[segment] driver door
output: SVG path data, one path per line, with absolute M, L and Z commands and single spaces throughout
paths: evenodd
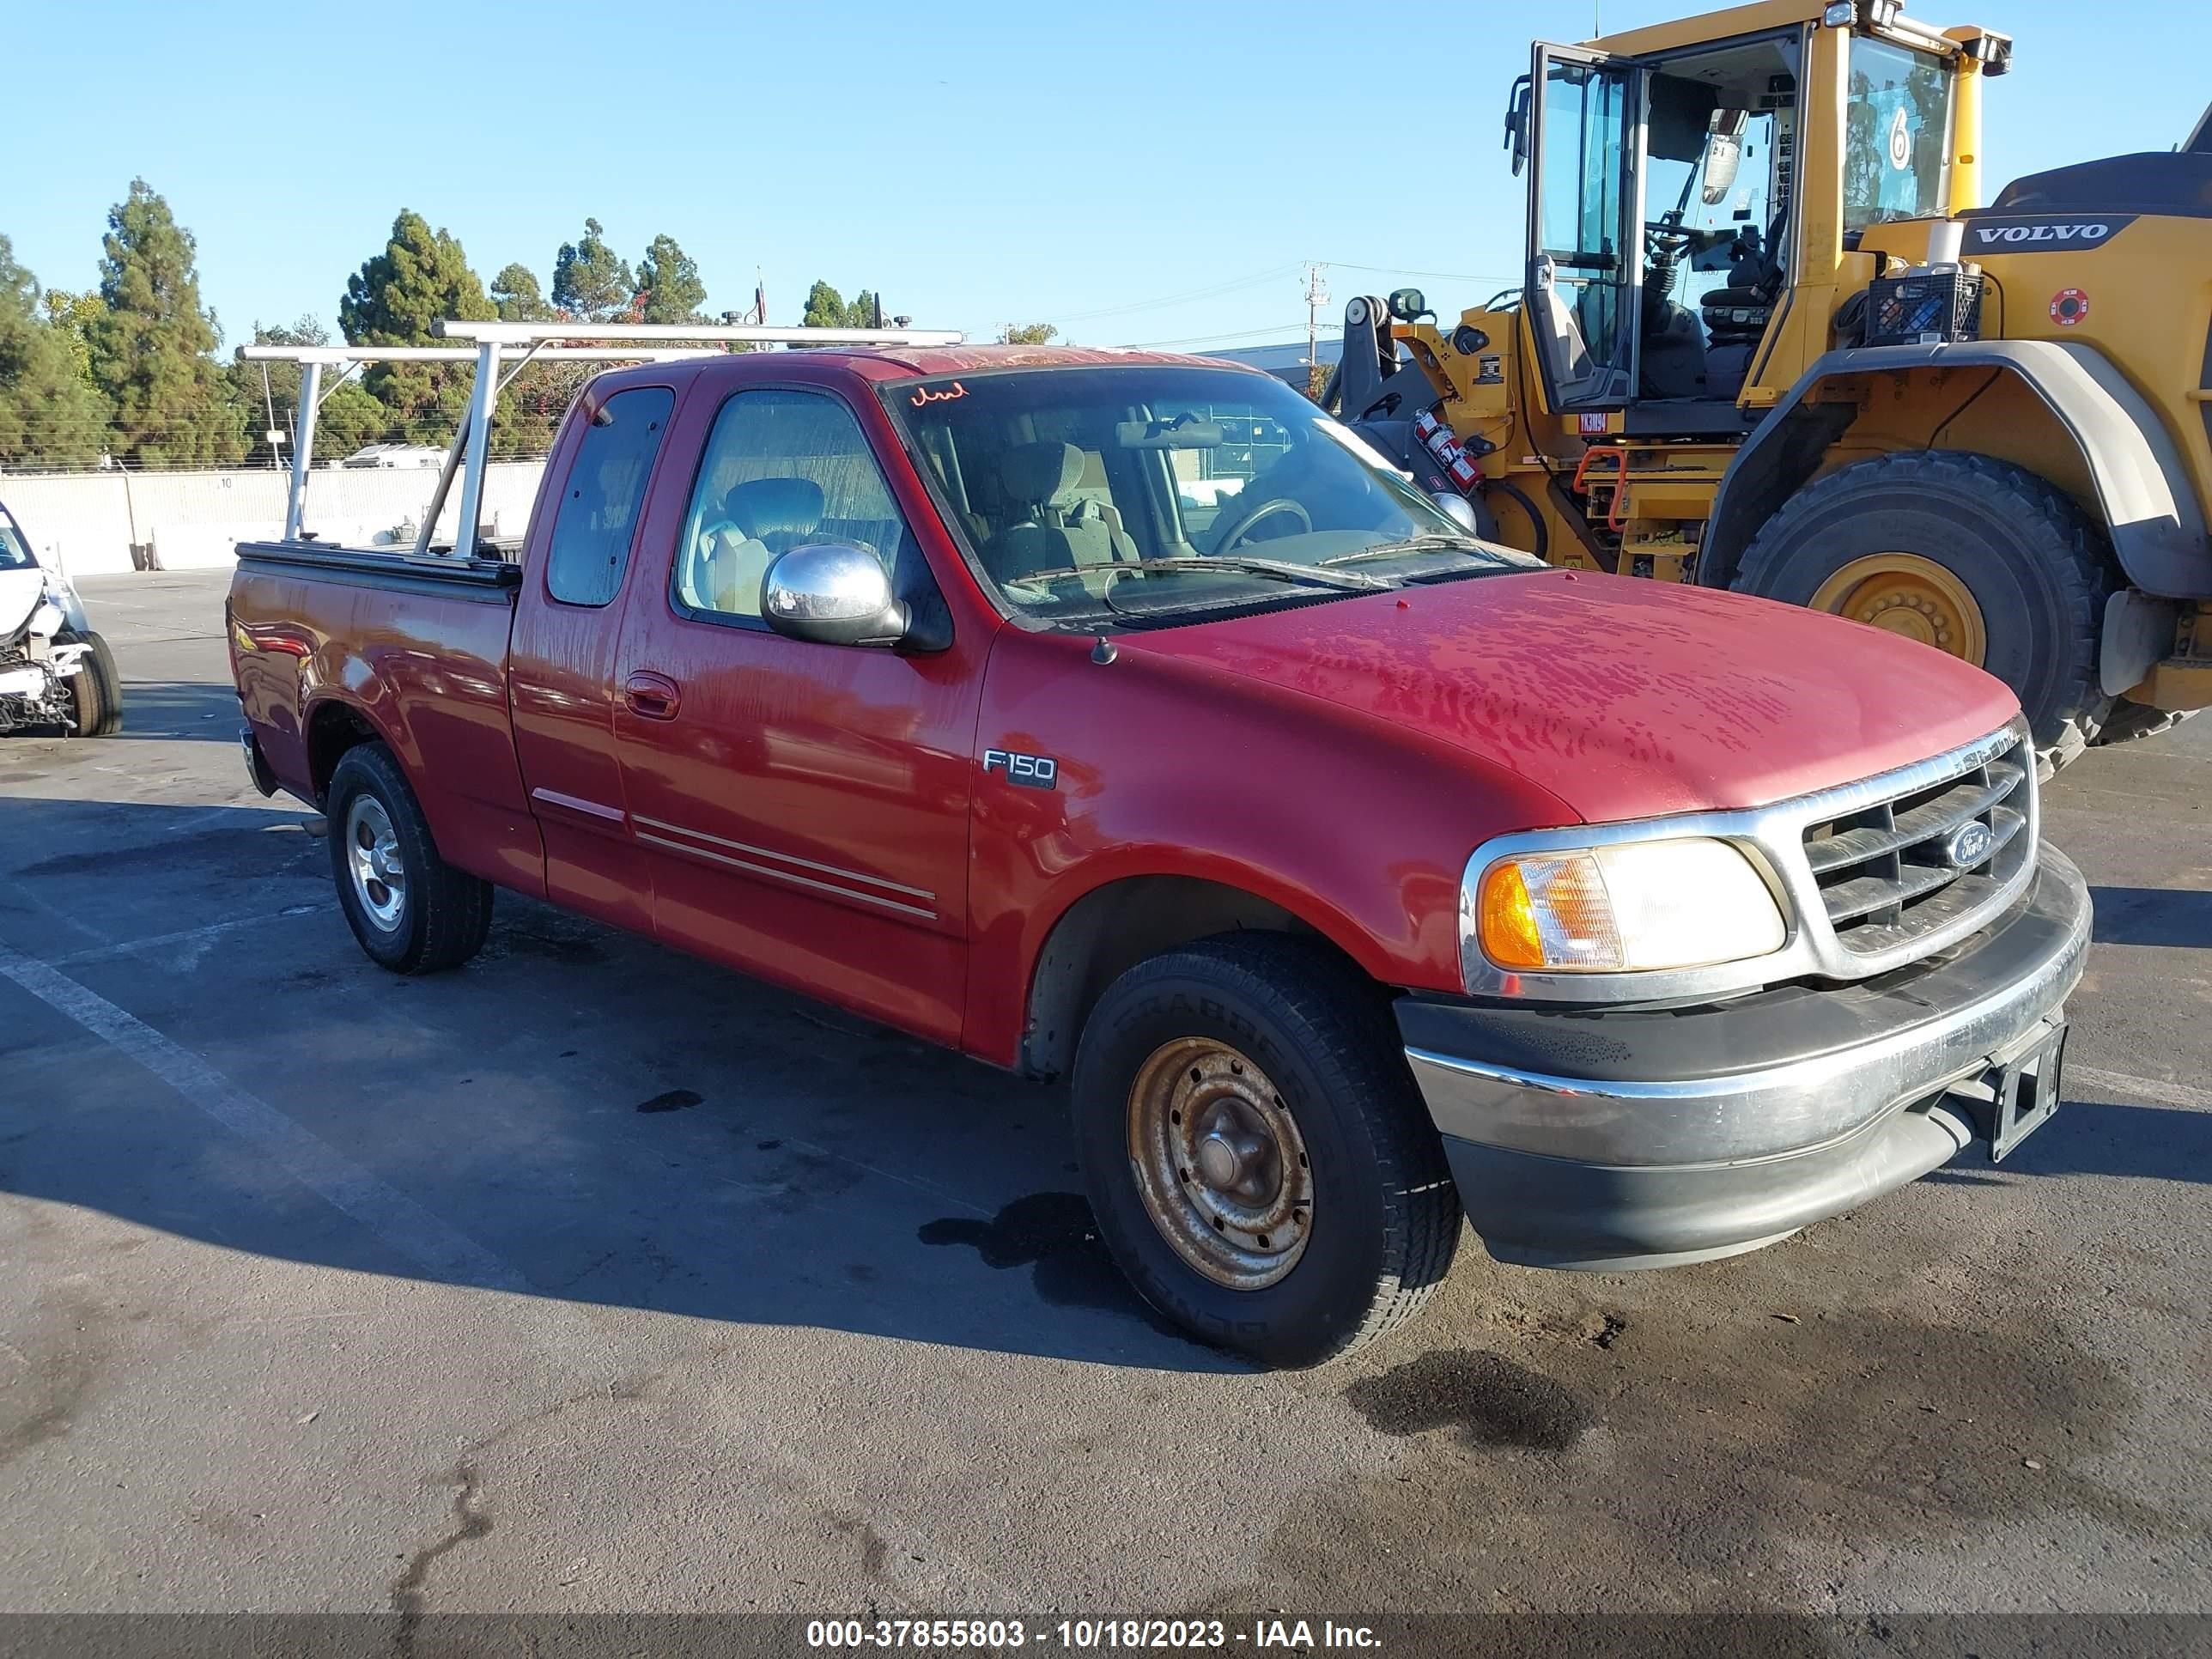
M 1638 64 L 1581 48 L 1539 43 L 1534 51 L 1527 116 L 1530 154 L 1526 310 L 1549 407 L 1556 410 L 1624 406 L 1637 384 L 1635 322 L 1640 297 L 1641 176 L 1637 159 L 1642 88 Z

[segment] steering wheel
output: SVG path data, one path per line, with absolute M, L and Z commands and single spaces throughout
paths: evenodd
M 1212 550 L 1217 556 L 1228 554 L 1243 542 L 1261 521 L 1280 514 L 1291 514 L 1299 520 L 1303 533 L 1311 533 L 1313 527 L 1310 514 L 1304 505 L 1294 498 L 1280 495 L 1262 501 L 1235 523 L 1226 536 L 1218 541 Z

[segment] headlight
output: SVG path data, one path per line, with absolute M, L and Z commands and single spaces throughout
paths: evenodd
M 1482 872 L 1474 921 L 1481 951 L 1494 965 L 1511 971 L 1612 972 L 1691 968 L 1764 956 L 1781 948 L 1787 935 L 1784 918 L 1765 883 L 1741 853 L 1723 841 L 1698 838 L 1624 843 L 1587 850 L 1522 854 L 1502 859 Z

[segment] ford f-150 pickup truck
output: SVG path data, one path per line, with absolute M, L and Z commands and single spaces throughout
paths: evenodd
M 1978 1148 L 2001 1158 L 2057 1105 L 2065 998 L 2081 972 L 2090 908 L 2081 874 L 2039 836 L 2035 759 L 2014 696 L 1996 679 L 1940 652 L 1854 623 L 1739 595 L 1554 570 L 1477 541 L 1358 438 L 1274 380 L 1203 359 L 1066 349 L 952 347 L 724 355 L 619 369 L 592 380 L 560 431 L 519 556 L 365 554 L 297 542 L 241 546 L 228 627 L 250 769 L 325 814 L 338 899 L 362 949 L 395 973 L 455 968 L 484 943 L 497 887 L 552 902 L 1038 1079 L 1067 1079 L 1086 1186 L 1103 1240 L 1145 1298 L 1199 1337 L 1268 1364 L 1311 1364 L 1370 1339 L 1416 1310 L 1449 1269 L 1465 1217 L 1498 1259 L 1602 1270 L 1698 1261 L 1771 1243 Z

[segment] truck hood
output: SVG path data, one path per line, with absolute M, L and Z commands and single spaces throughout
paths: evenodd
M 1759 805 L 1911 763 L 1987 734 L 2018 713 L 2015 696 L 1996 678 L 1929 647 L 1860 623 L 1747 596 L 1633 579 L 1553 570 L 1462 580 L 1121 638 L 1121 648 L 1229 672 L 1425 734 L 1550 791 L 1589 822 Z

